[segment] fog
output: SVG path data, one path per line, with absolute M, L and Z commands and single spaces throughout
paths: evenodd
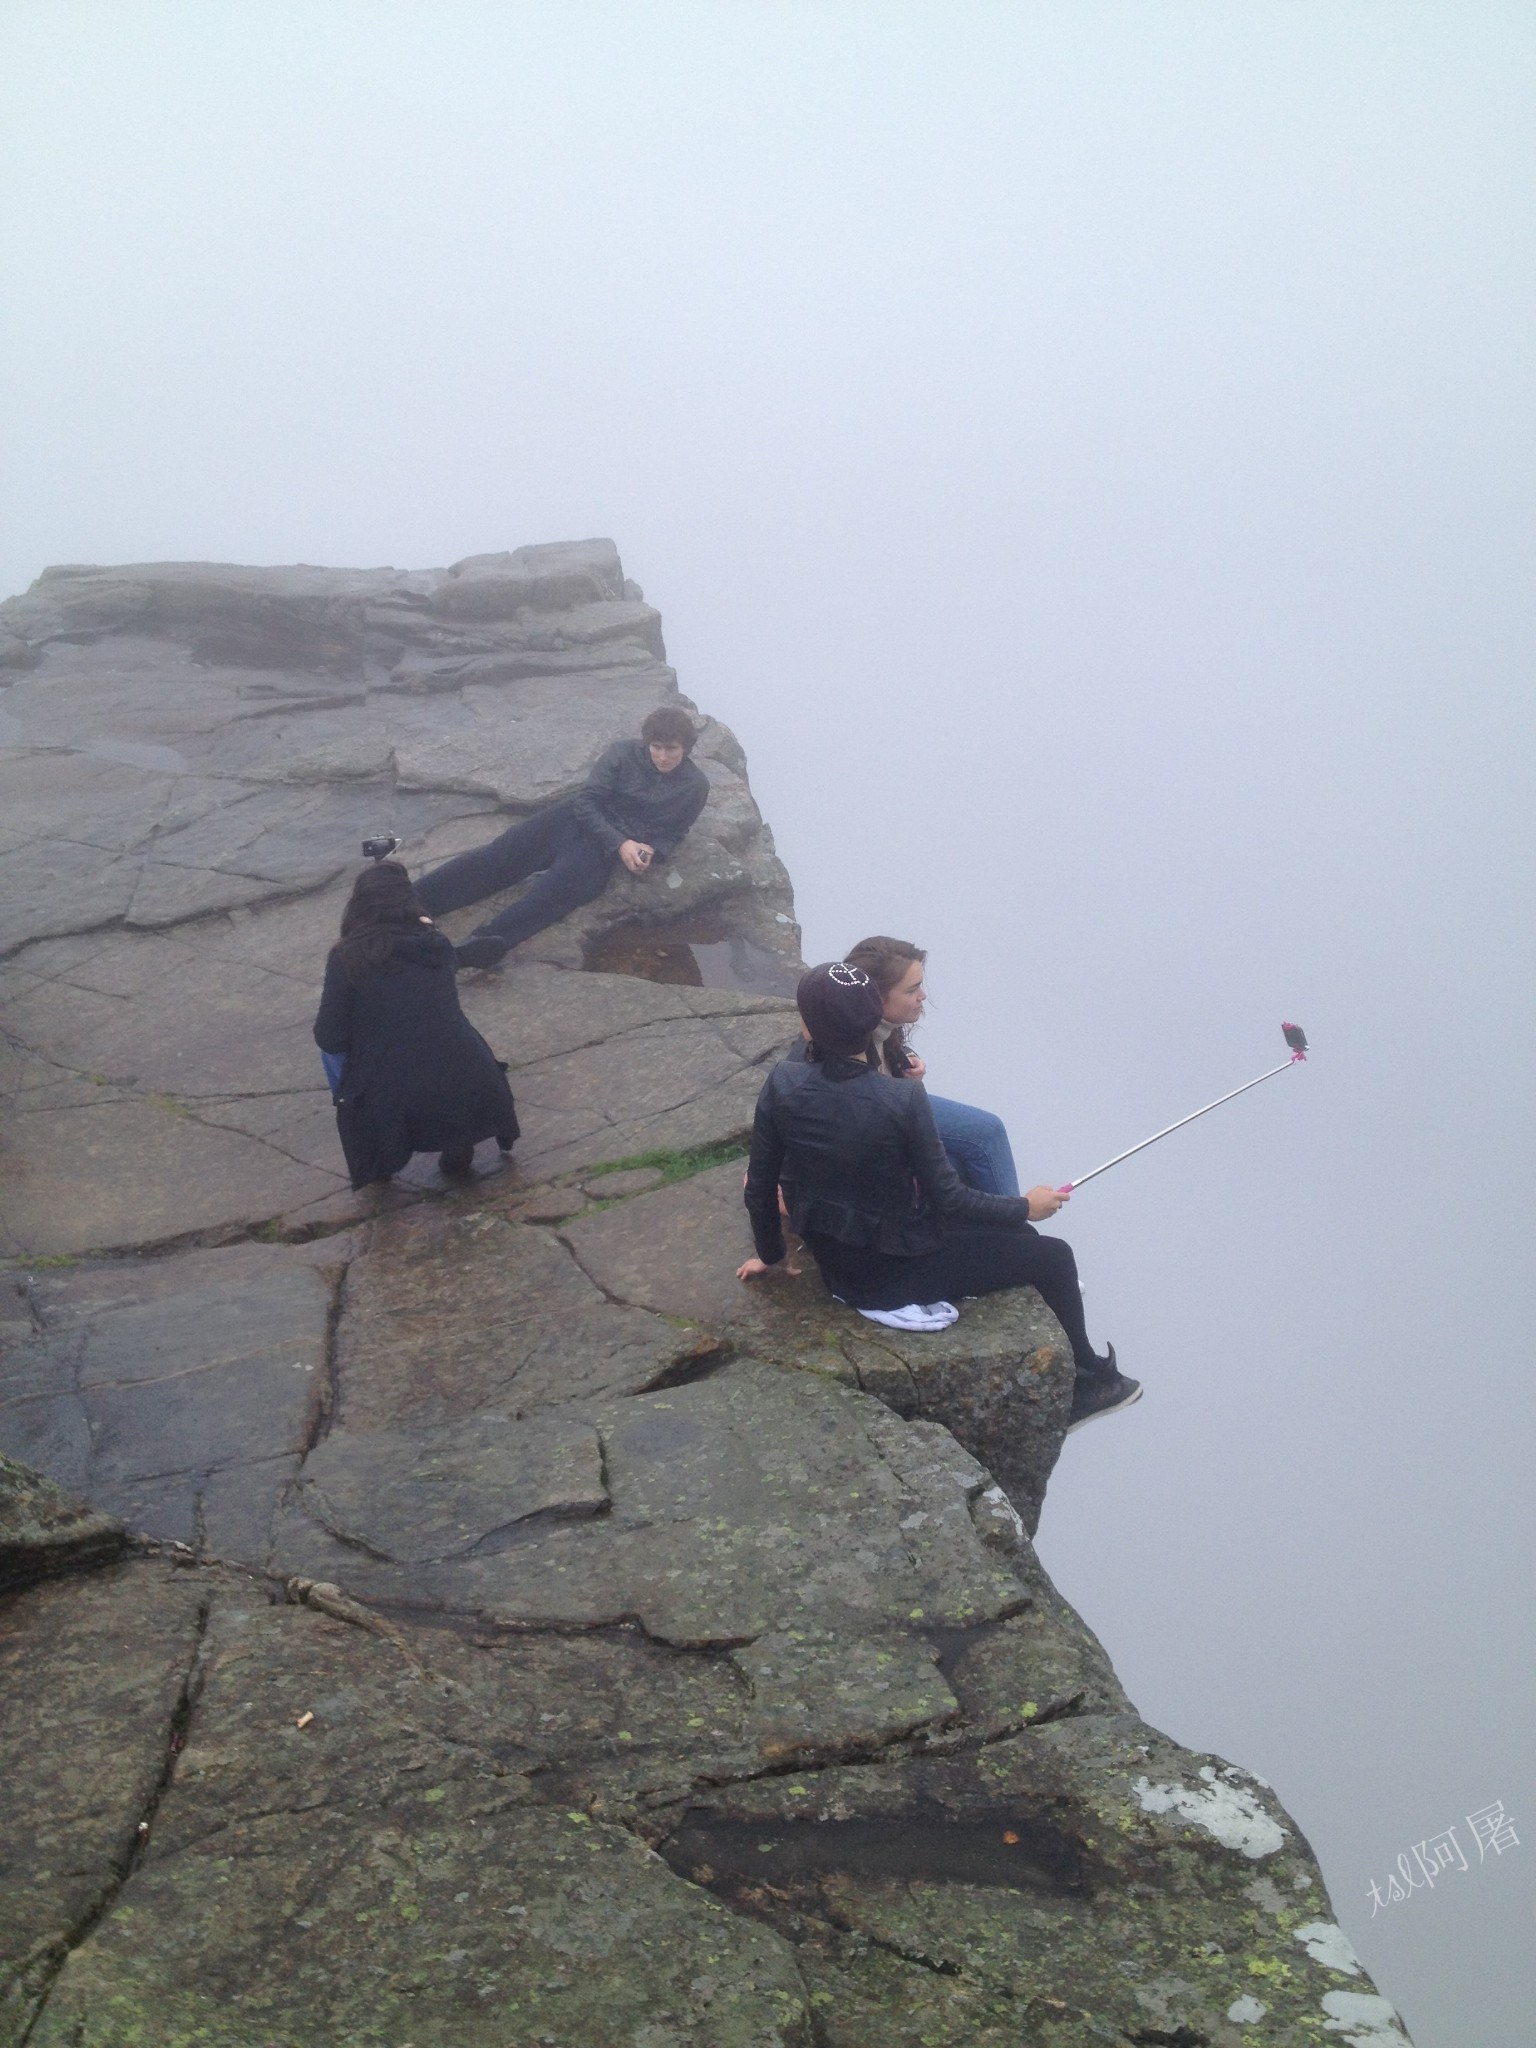
M 1146 1385 L 1145 1400 L 1065 1447 L 1039 1545 L 1150 1721 L 1270 1777 L 1320 1854 L 1342 1922 L 1423 2048 L 1528 2048 L 1536 1991 L 1536 1774 L 1532 1768 L 1530 986 L 1533 17 L 1525 6 L 1369 4 L 645 4 L 10 2 L 0 15 L 0 591 L 18 591 L 48 562 L 180 558 L 427 566 L 518 543 L 609 533 L 663 617 L 683 690 L 737 728 L 794 882 L 812 960 L 882 930 L 930 947 L 930 1084 L 1006 1115 L 1027 1180 L 1064 1180 L 1283 1057 L 1281 1017 L 1305 1023 L 1312 1059 L 1080 1191 L 1061 1222 L 1085 1269 L 1090 1327 Z M 1373 1913 L 1400 1851 L 1456 1824 L 1471 1867 Z M 1502 1799 L 1522 1845 L 1477 1858 L 1465 1816 Z

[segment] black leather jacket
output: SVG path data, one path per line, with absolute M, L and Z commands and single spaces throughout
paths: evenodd
M 993 1195 L 969 1188 L 958 1179 L 938 1137 L 923 1084 L 895 1079 L 872 1069 L 860 1058 L 822 1061 L 784 1060 L 770 1071 L 756 1106 L 745 1195 L 758 1258 L 771 1265 L 785 1254 L 776 1192 L 781 1184 L 792 1224 L 799 1234 L 820 1233 L 847 1244 L 902 1256 L 918 1256 L 938 1249 L 944 1219 L 1017 1229 L 1028 1222 L 1027 1199 Z
M 654 768 L 646 742 L 640 739 L 617 741 L 605 749 L 572 805 L 578 822 L 610 853 L 616 853 L 626 838 L 651 845 L 658 861 L 669 857 L 701 813 L 709 793 L 709 780 L 696 763 L 685 757 L 674 770 L 664 773 Z

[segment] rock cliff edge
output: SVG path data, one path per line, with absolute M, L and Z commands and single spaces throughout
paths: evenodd
M 510 1071 L 524 1132 L 510 1168 L 450 1189 L 424 1160 L 380 1198 L 349 1191 L 310 1029 L 321 967 L 365 832 L 396 832 L 415 867 L 578 785 L 602 745 L 678 694 L 658 619 L 606 540 L 519 549 L 424 573 L 178 564 L 56 569 L 0 609 L 0 1251 L 0 2048 L 1084 2048 L 1103 2042 L 1189 2048 L 1387 2048 L 1406 2039 L 1337 1930 L 1311 1850 L 1266 1784 L 1218 1758 L 1189 1753 L 1138 1718 L 1094 1637 L 1051 1586 L 1030 1543 L 1064 1432 L 1072 1366 L 1060 1331 L 1031 1290 L 974 1304 L 938 1338 L 878 1331 L 805 1278 L 792 1288 L 742 1289 L 741 1151 L 763 1071 L 793 1035 L 794 903 L 732 734 L 707 716 L 697 754 L 713 785 L 703 819 L 662 873 L 628 879 L 460 992 Z

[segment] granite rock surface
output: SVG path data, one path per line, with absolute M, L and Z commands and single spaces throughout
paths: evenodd
M 89 1505 L 37 1471 L 0 1453 L 0 1592 L 45 1575 L 95 1566 L 121 1553 L 128 1543 L 127 1532 L 119 1521 Z
M 1051 1586 L 1030 1543 L 1064 1436 L 1072 1366 L 1061 1332 L 1031 1290 L 970 1304 L 950 1332 L 898 1337 L 833 1302 L 815 1276 L 743 1287 L 742 1142 L 763 1072 L 792 1036 L 793 903 L 729 734 L 705 722 L 711 807 L 666 876 L 620 883 L 497 974 L 461 978 L 465 1007 L 509 1065 L 524 1131 L 510 1167 L 449 1188 L 427 1161 L 363 1198 L 347 1189 L 307 1028 L 361 833 L 395 829 L 423 862 L 574 786 L 603 742 L 676 693 L 655 615 L 605 541 L 516 550 L 421 574 L 178 565 L 53 571 L 0 611 L 0 887 L 10 919 L 0 986 L 6 1092 L 0 1455 L 0 2048 L 592 2048 L 1090 2048 L 1091 2043 L 1386 2047 L 1405 2038 L 1347 1950 L 1308 1846 L 1267 1785 L 1144 1724 L 1091 1633 Z
M 686 703 L 665 660 L 658 616 L 626 581 L 611 542 L 524 549 L 423 573 L 181 564 L 52 569 L 0 611 L 12 658 L 0 671 L 0 1079 L 6 1100 L 0 1248 L 51 1257 L 248 1227 L 338 1196 L 344 1188 L 328 1102 L 310 1034 L 317 977 L 366 835 L 394 833 L 417 870 L 481 841 L 537 806 L 576 791 L 602 748 L 661 704 Z M 616 1126 L 642 1151 L 659 1144 L 653 1117 L 690 1101 L 698 1144 L 740 1121 L 742 1065 L 701 1008 L 691 1034 L 674 1030 L 684 998 L 606 1009 L 609 1028 L 637 1034 L 624 1062 L 645 1084 L 625 1089 L 595 1036 L 560 1028 L 572 1001 L 529 979 L 540 961 L 577 969 L 646 941 L 736 956 L 731 986 L 783 994 L 798 953 L 791 893 L 729 730 L 705 718 L 696 756 L 712 784 L 706 810 L 673 859 L 641 879 L 618 873 L 602 896 L 520 949 L 512 975 L 465 984 L 466 1009 L 517 1068 L 547 1059 L 514 1085 L 529 1107 L 525 1152 L 576 1164 L 612 1156 Z M 487 913 L 480 906 L 444 920 L 455 937 Z M 706 978 L 693 955 L 683 987 Z

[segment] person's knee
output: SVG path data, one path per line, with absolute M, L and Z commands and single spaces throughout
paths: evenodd
M 1036 1256 L 1042 1279 L 1048 1286 L 1054 1283 L 1066 1286 L 1075 1285 L 1077 1274 L 1075 1257 L 1069 1244 L 1062 1239 L 1042 1235 L 1037 1241 Z

